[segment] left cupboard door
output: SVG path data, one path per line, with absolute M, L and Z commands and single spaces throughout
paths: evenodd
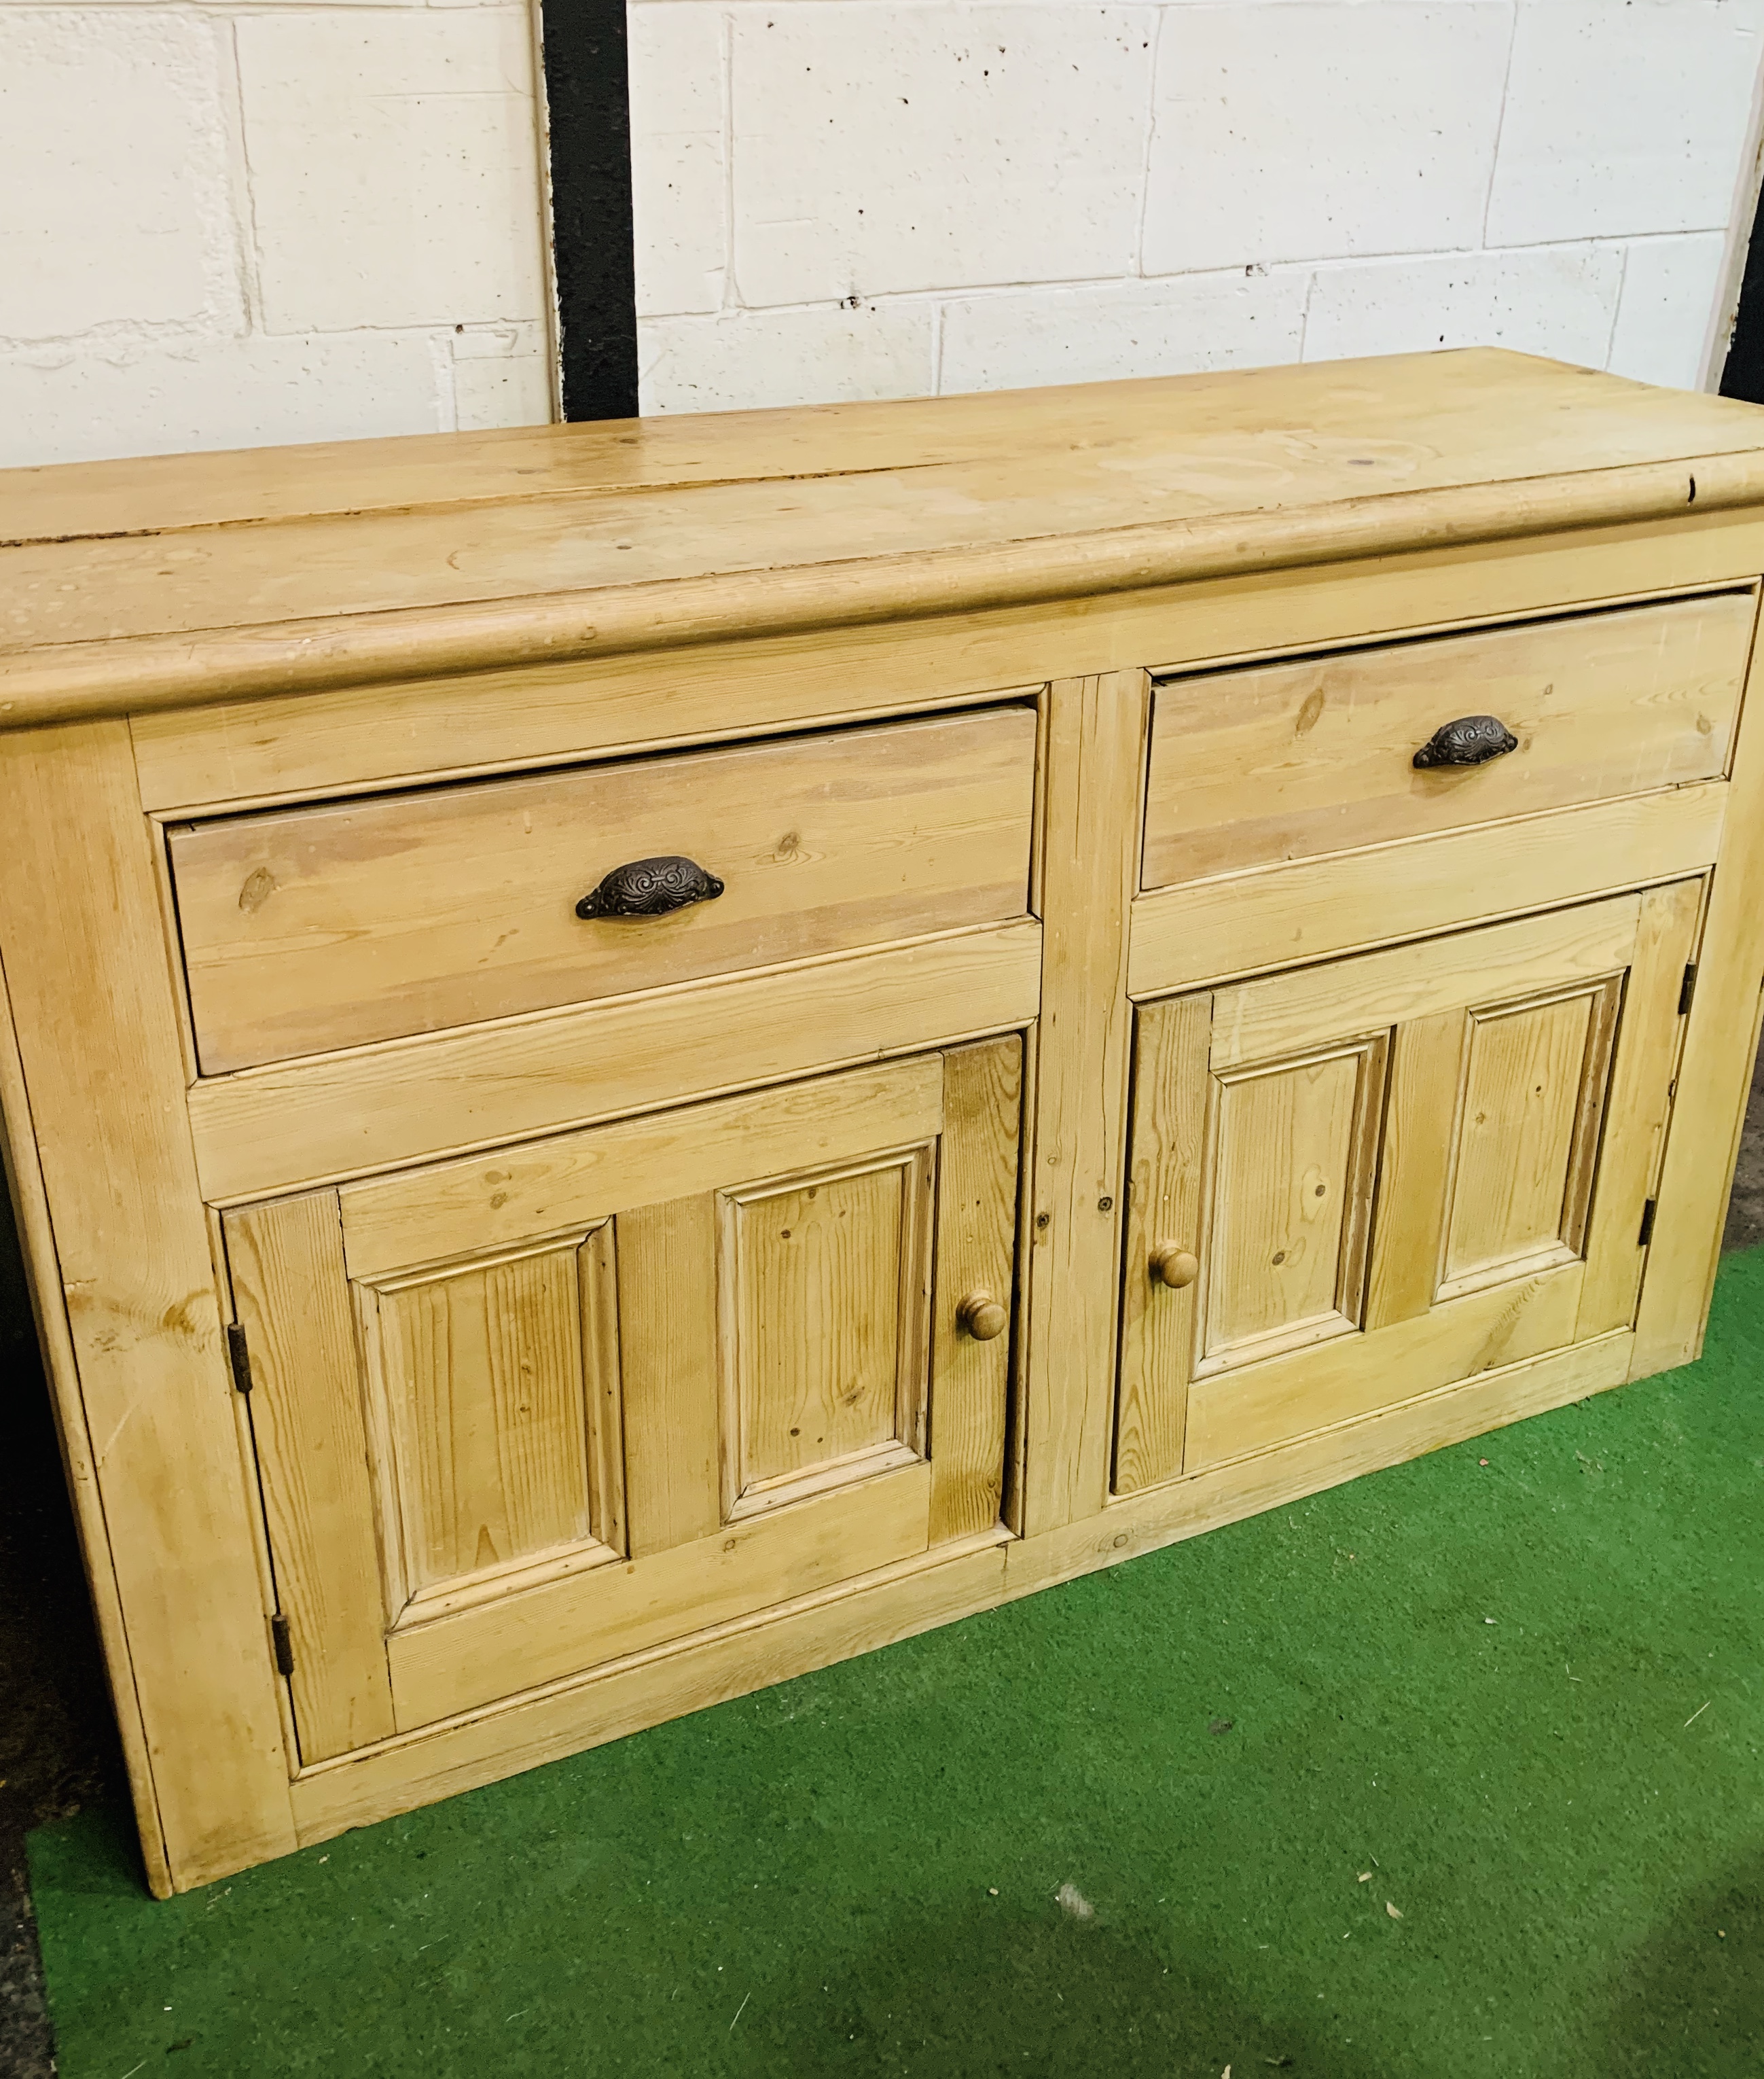
M 1013 1035 L 229 1211 L 223 1218 L 238 1324 L 249 1360 L 250 1407 L 303 1766 L 821 1590 L 997 1526 L 1003 1475 L 1015 1247 L 1021 1042 Z

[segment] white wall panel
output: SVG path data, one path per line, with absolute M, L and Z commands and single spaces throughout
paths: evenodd
M 523 9 L 484 7 L 416 10 L 302 10 L 246 17 L 236 23 L 245 148 L 250 173 L 256 254 L 265 327 L 270 332 L 538 320 L 545 296 L 529 29 Z
M 0 466 L 439 430 L 454 424 L 445 343 L 424 333 L 364 332 L 325 336 L 251 337 L 169 348 L 133 341 L 103 348 L 64 345 L 0 359 Z
M 633 167 L 642 170 L 633 187 L 637 308 L 643 316 L 714 311 L 723 303 L 727 249 L 728 158 L 725 136 L 725 19 L 719 7 L 663 3 L 633 6 L 628 9 Z
M 1352 255 L 1420 252 L 1478 245 L 1499 130 L 1513 12 L 1508 0 L 1355 0 L 1355 5 L 1240 0 L 1235 6 L 1177 6 L 1167 10 L 1158 51 L 1154 134 L 1148 167 L 1143 266 L 1149 274 Z
M 668 412 L 1057 382 L 1490 341 L 1677 383 L 1696 381 L 1750 191 L 1764 0 L 633 0 L 629 6 L 637 266 L 644 408 Z M 0 1 L 0 454 L 14 462 L 529 421 L 550 416 L 553 387 L 531 13 L 516 0 Z
M 1521 0 L 1487 228 L 1490 243 L 1502 245 L 1724 228 L 1728 220 L 1758 77 L 1764 4 L 1751 0 Z
M 1628 248 L 1608 366 L 1616 373 L 1644 381 L 1688 389 L 1697 387 L 1705 342 L 1699 325 L 1712 318 L 1724 283 L 1726 241 L 1720 232 L 1641 241 Z
M 934 389 L 935 307 L 926 301 L 754 312 L 731 311 L 714 317 L 679 316 L 648 321 L 640 332 L 642 408 L 646 412 L 715 410 L 923 395 Z
M 1299 358 L 1308 278 L 1302 271 L 1273 274 L 1232 273 L 1074 289 L 1037 289 L 951 301 L 943 307 L 940 389 L 951 392 L 1089 381 L 1290 362 Z
M 1492 345 L 1586 365 L 1603 366 L 1608 352 L 1624 271 L 1623 252 L 1611 246 L 1581 246 L 1352 263 L 1317 269 L 1306 333 L 1305 357 L 1310 360 Z
M 457 328 L 450 343 L 454 428 L 463 430 L 546 422 L 553 416 L 554 373 L 548 328 L 537 323 Z
M 187 14 L 0 8 L 0 335 L 22 341 L 59 337 L 108 326 L 232 331 L 243 328 L 222 95 L 224 27 Z
M 855 0 L 789 0 L 787 5 L 737 10 L 733 19 L 733 171 L 735 278 L 740 302 L 751 307 L 996 283 L 1078 278 L 1131 271 L 1139 217 L 1155 14 L 1149 7 L 882 6 Z

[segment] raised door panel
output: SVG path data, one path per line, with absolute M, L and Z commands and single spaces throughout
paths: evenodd
M 867 1473 L 914 1462 L 923 1446 L 934 1145 L 927 1143 L 852 1168 L 723 1194 L 719 1290 L 728 1296 L 723 1325 L 725 1520 L 731 1521 Z
M 520 1571 L 566 1557 L 610 1558 L 622 1547 L 617 1319 L 609 1223 L 581 1238 L 357 1287 L 364 1322 L 370 1403 L 382 1441 L 381 1519 L 389 1529 L 389 1571 L 395 1602 L 414 1612 L 503 1592 Z
M 1202 1293 L 1200 1369 L 1214 1369 L 1357 1326 L 1365 1278 L 1365 1238 L 1372 1185 L 1372 1158 L 1382 1097 L 1385 1044 L 1377 1040 L 1221 1075 L 1214 1111 L 1214 1195 Z
M 1129 1492 L 1618 1326 L 1632 1313 L 1641 1268 L 1641 1214 L 1666 1115 L 1682 982 L 1701 889 L 1690 882 L 1142 1008 L 1139 1017 L 1115 1488 Z
M 293 1637 L 295 1715 L 307 1763 L 805 1596 L 997 1525 L 1002 1477 L 1010 1337 L 974 1329 L 980 1301 L 1001 1300 L 986 1328 L 1006 1318 L 1013 1286 L 1021 1046 L 1014 1036 L 230 1214 L 225 1226 L 241 1319 L 267 1370 L 259 1449 L 279 1589 Z
M 1441 1244 L 1437 1295 L 1443 1297 L 1581 1256 L 1599 1130 L 1606 1107 L 1621 977 L 1593 986 L 1467 1014 L 1446 1219 Z

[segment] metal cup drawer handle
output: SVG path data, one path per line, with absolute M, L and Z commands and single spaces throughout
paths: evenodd
M 1462 717 L 1441 726 L 1413 756 L 1412 765 L 1417 768 L 1478 766 L 1517 749 L 1519 739 L 1498 717 L 1486 714 Z
M 686 856 L 665 855 L 627 863 L 612 870 L 575 906 L 575 915 L 583 919 L 656 917 L 721 896 L 725 883 Z

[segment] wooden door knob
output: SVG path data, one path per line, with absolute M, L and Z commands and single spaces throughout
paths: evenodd
M 1199 1265 L 1196 1255 L 1174 1242 L 1160 1242 L 1154 1245 L 1149 1258 L 1150 1275 L 1154 1282 L 1176 1290 L 1192 1285 L 1198 1275 Z
M 959 1303 L 955 1312 L 958 1325 L 976 1341 L 990 1341 L 998 1336 L 1009 1324 L 1008 1309 L 988 1290 L 981 1290 L 968 1295 Z

